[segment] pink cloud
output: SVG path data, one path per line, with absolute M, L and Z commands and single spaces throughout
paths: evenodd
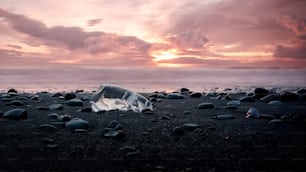
M 91 27 L 99 24 L 102 22 L 102 19 L 90 19 L 92 20 L 88 20 L 87 25 L 87 26 Z

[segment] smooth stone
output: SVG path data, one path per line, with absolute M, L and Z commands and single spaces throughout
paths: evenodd
M 185 115 L 190 115 L 192 113 L 190 112 L 192 111 L 186 110 L 182 113 Z
M 184 97 L 180 94 L 176 93 L 173 93 L 169 94 L 165 97 L 168 99 L 183 99 Z
M 126 145 L 121 147 L 118 149 L 121 151 L 123 151 L 127 152 L 134 151 L 136 150 L 136 147 L 134 146 L 130 146 Z
M 30 99 L 26 97 L 21 96 L 23 97 L 18 97 L 19 101 L 20 100 L 26 101 Z
M 240 106 L 240 101 L 236 100 L 232 100 L 234 101 L 229 101 L 227 104 L 227 106 Z
M 83 93 L 85 91 L 81 89 L 78 89 L 74 92 L 77 93 Z
M 238 109 L 238 107 L 236 106 L 226 106 L 225 109 L 234 110 Z
M 268 95 L 269 91 L 263 88 L 255 88 L 254 92 L 255 96 L 255 98 L 258 98 L 259 99 L 263 97 Z
M 269 119 L 270 120 L 275 118 L 275 116 L 273 115 L 264 114 L 260 114 L 258 117 L 258 118 L 263 119 Z
M 267 104 L 272 105 L 282 105 L 282 102 L 277 100 L 273 101 L 271 101 Z
M 115 130 L 123 130 L 123 126 L 121 124 L 117 124 L 115 128 Z
M 76 98 L 77 97 L 75 93 L 66 93 L 64 96 L 64 97 L 66 100 L 70 100 Z
M 159 118 L 165 120 L 169 120 L 171 118 L 167 115 L 163 115 Z
M 213 103 L 209 102 L 203 102 L 205 103 L 200 103 L 198 106 L 199 109 L 205 109 L 214 108 L 215 107 Z
M 216 97 L 217 95 L 218 94 L 214 92 L 210 92 L 206 94 L 206 97 Z
M 77 98 L 75 98 L 70 100 L 67 102 L 68 107 L 69 106 L 83 106 L 83 101 Z
M 255 101 L 254 96 L 243 96 L 245 97 L 241 97 L 239 100 L 239 101 L 244 102 L 254 102 Z
M 298 94 L 291 92 L 286 91 L 282 91 L 280 94 L 280 100 L 285 101 L 292 101 L 299 100 L 299 98 Z
M 22 101 L 18 100 L 14 100 L 10 102 L 9 105 L 20 106 L 24 105 L 24 103 Z
M 172 129 L 171 135 L 176 136 L 183 136 L 184 134 L 184 129 L 181 127 L 177 127 L 179 126 L 175 127 Z
M 89 127 L 89 122 L 85 120 L 78 118 L 74 118 L 72 119 L 68 122 L 66 123 L 65 127 L 73 131 L 73 130 L 78 129 L 85 129 L 87 130 L 90 126 Z
M 59 119 L 58 118 L 59 115 L 56 113 L 51 113 L 47 115 L 47 118 L 53 120 Z
M 219 100 L 223 98 L 223 95 L 219 95 L 214 99 Z
M 75 133 L 87 133 L 89 131 L 86 129 L 76 129 L 72 131 Z
M 80 112 L 92 112 L 92 108 L 90 107 L 87 107 L 80 109 Z
M 281 119 L 272 119 L 274 120 L 270 120 L 269 123 L 272 124 L 278 123 L 282 123 L 285 122 Z
M 59 115 L 57 118 L 57 120 L 64 122 L 70 121 L 72 117 L 69 115 Z
M 260 114 L 259 110 L 254 107 L 253 107 L 249 108 L 249 109 L 246 114 L 246 117 L 244 118 L 249 118 L 253 117 L 254 118 L 258 118 Z
M 91 96 L 87 95 L 85 97 L 84 95 L 81 99 L 81 100 L 86 101 L 90 100 L 91 98 Z
M 38 108 L 37 106 L 37 110 L 50 110 L 50 108 L 48 107 L 43 106 L 39 106 Z
M 192 130 L 196 130 L 195 129 L 200 127 L 200 125 L 193 123 L 185 123 L 184 125 L 183 123 L 183 128 Z
M 266 96 L 265 96 L 261 98 L 260 99 L 261 102 L 267 103 L 271 101 L 274 101 L 279 99 L 279 96 L 275 94 L 271 94 Z
M 186 88 L 182 87 L 184 88 L 180 88 L 179 91 L 181 93 L 191 92 L 190 91 L 190 89 Z
M 31 97 L 30 100 L 37 101 L 35 100 L 39 100 L 39 96 L 37 95 L 35 95 Z
M 18 91 L 16 89 L 12 88 L 8 90 L 7 93 L 18 93 Z
M 63 104 L 55 104 L 48 106 L 50 110 L 60 110 L 64 108 Z
M 11 98 L 12 96 L 8 94 L 2 94 L 1 96 L 0 94 L 0 99 L 7 98 Z
M 245 92 L 240 92 L 236 93 L 228 93 L 226 96 L 227 99 L 230 100 L 238 100 L 243 97 L 247 95 L 246 94 Z
M 112 122 L 111 120 L 107 126 L 107 128 L 114 128 L 119 124 L 121 124 L 116 120 L 112 120 Z
M 229 114 L 227 115 L 218 115 L 217 114 L 216 119 L 223 120 L 233 119 L 236 117 L 234 116 Z
M 55 141 L 53 139 L 49 138 L 42 138 L 42 143 L 47 144 L 53 144 Z
M 120 131 L 110 131 L 106 132 L 103 136 L 109 138 L 119 138 L 117 139 L 122 138 L 126 136 L 122 130 L 118 130 Z
M 59 93 L 54 93 L 54 94 L 50 96 L 52 97 L 58 97 L 63 96 L 63 94 L 58 92 Z
M 49 124 L 41 124 L 38 128 L 43 131 L 49 132 L 53 132 L 58 130 L 58 128 L 53 125 Z
M 25 109 L 17 108 L 15 109 L 14 109 L 7 111 L 3 114 L 3 118 L 16 120 L 23 119 L 27 119 L 28 115 L 26 110 Z
M 203 93 L 196 92 L 191 94 L 190 93 L 190 97 L 195 98 L 201 98 L 202 94 Z

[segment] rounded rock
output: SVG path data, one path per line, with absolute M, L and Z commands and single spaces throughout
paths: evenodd
M 255 98 L 258 98 L 259 99 L 263 97 L 268 95 L 269 91 L 263 88 L 255 88 L 254 92 L 255 96 Z
M 77 97 L 75 93 L 66 93 L 64 96 L 64 97 L 66 100 L 70 100 L 76 98 Z
M 60 110 L 64 108 L 65 107 L 61 104 L 52 104 L 54 105 L 50 105 L 48 108 L 51 110 Z
M 70 100 L 67 102 L 68 107 L 69 106 L 83 106 L 83 101 L 77 98 L 75 98 Z
M 174 127 L 172 130 L 171 135 L 176 136 L 183 136 L 184 134 L 184 129 L 181 127 Z
M 227 104 L 227 106 L 240 106 L 240 101 L 236 100 L 231 100 L 233 101 L 229 101 Z
M 27 119 L 28 115 L 26 110 L 25 109 L 17 108 L 15 109 L 14 109 L 7 111 L 3 114 L 3 118 L 16 120 L 23 119 Z
M 227 115 L 218 115 L 217 114 L 216 119 L 223 120 L 235 119 L 235 116 L 234 116 L 230 114 L 225 114 Z
M 85 120 L 78 118 L 74 118 L 72 119 L 68 122 L 66 123 L 65 127 L 73 131 L 76 129 L 84 129 L 88 130 L 89 126 L 89 122 Z
M 190 93 L 190 97 L 195 98 L 201 98 L 202 94 L 203 93 L 196 92 L 191 94 Z
M 213 103 L 209 102 L 203 102 L 205 103 L 200 103 L 198 106 L 199 109 L 207 109 L 214 108 L 215 107 Z
M 194 130 L 197 128 L 200 128 L 200 125 L 193 123 L 185 123 L 184 125 L 183 123 L 183 128 L 187 129 Z

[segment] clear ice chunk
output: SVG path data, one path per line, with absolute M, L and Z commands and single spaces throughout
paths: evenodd
M 108 85 L 102 85 L 96 93 L 95 92 L 91 99 L 91 104 L 92 110 L 96 112 L 103 111 L 118 110 L 123 111 L 127 111 L 131 110 L 135 112 L 138 112 L 153 111 L 153 105 L 148 99 L 141 95 L 133 91 L 127 90 L 118 86 L 114 85 L 110 85 L 106 84 Z

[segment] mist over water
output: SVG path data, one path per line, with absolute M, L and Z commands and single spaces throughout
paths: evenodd
M 207 69 L 193 68 L 189 69 L 165 68 L 103 68 L 99 69 L 71 68 L 49 68 L 45 69 L 0 69 L 0 90 L 5 90 L 9 88 L 15 88 L 22 91 L 36 92 L 37 91 L 48 91 L 52 92 L 59 91 L 70 91 L 78 89 L 83 89 L 87 91 L 95 90 L 102 84 L 115 84 L 130 89 L 141 92 L 164 91 L 172 91 L 182 87 L 186 87 L 195 91 L 206 91 L 217 88 L 222 91 L 225 88 L 250 89 L 256 87 L 297 88 L 306 87 L 306 69 Z

